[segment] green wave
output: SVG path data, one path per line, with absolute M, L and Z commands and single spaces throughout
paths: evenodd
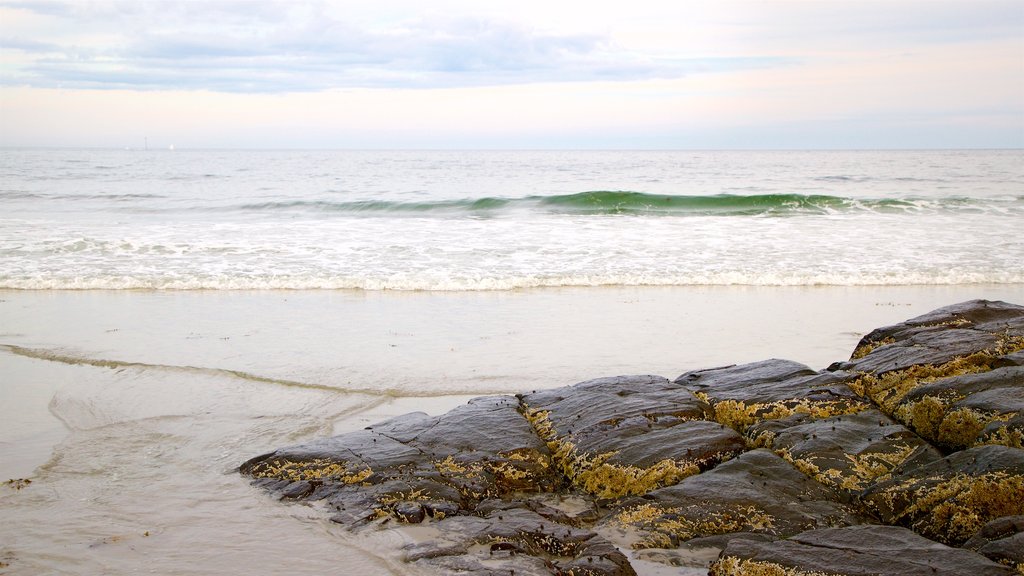
M 638 192 L 606 191 L 596 191 L 540 198 L 541 204 L 572 212 L 595 213 L 671 213 L 705 215 L 753 215 L 810 212 L 824 213 L 833 210 L 850 209 L 857 201 L 846 198 L 822 195 L 778 194 L 750 195 L 734 195 L 728 194 L 691 196 L 661 195 Z
M 958 197 L 954 198 L 858 199 L 827 195 L 781 194 L 739 195 L 728 194 L 706 195 L 668 195 L 629 191 L 589 191 L 571 194 L 514 198 L 488 197 L 469 199 L 416 202 L 376 200 L 340 202 L 323 200 L 261 203 L 241 206 L 245 210 L 299 210 L 358 214 L 401 213 L 417 214 L 432 213 L 495 215 L 511 211 L 525 211 L 559 214 L 598 215 L 606 214 L 720 216 L 781 216 L 807 214 L 824 214 L 855 211 L 874 212 L 904 212 L 976 209 L 985 209 L 984 201 Z

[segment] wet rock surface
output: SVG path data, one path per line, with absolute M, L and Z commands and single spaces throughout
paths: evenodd
M 1009 574 L 1024 569 L 1024 374 L 1024 307 L 1001 302 L 971 301 L 944 308 L 865 335 L 849 359 L 820 372 L 791 361 L 777 360 L 687 372 L 672 381 L 658 376 L 620 376 L 512 396 L 480 397 L 444 415 L 409 414 L 359 431 L 278 450 L 243 463 L 240 472 L 281 500 L 315 502 L 330 519 L 354 530 L 400 529 L 410 533 L 399 553 L 422 573 L 631 575 L 653 562 L 728 574 Z
M 890 526 L 868 525 L 808 531 L 785 540 L 762 542 L 747 540 L 734 540 L 725 548 L 720 559 L 713 564 L 710 573 L 716 576 L 722 575 L 799 574 L 890 575 L 991 575 L 1012 575 L 1014 570 L 966 550 L 945 546 L 920 536 L 909 530 Z
M 573 485 L 599 498 L 610 499 L 645 493 L 661 486 L 670 485 L 745 451 L 744 439 L 733 430 L 713 420 L 711 407 L 686 389 L 657 376 L 633 376 L 592 380 L 572 386 L 520 395 L 524 414 L 547 442 L 561 471 Z
M 878 482 L 889 479 L 893 470 L 902 466 L 915 467 L 941 459 L 942 453 L 923 439 L 876 409 L 869 409 L 858 413 L 830 417 L 816 420 L 805 417 L 792 418 L 774 422 L 772 427 L 754 428 L 751 432 L 759 443 L 770 448 L 809 477 L 842 493 L 846 501 L 854 501 L 864 490 Z
M 1003 516 L 987 523 L 970 539 L 964 543 L 963 548 L 977 551 L 991 559 L 1009 565 L 1024 566 L 1024 516 Z
M 766 449 L 755 449 L 718 466 L 713 470 L 687 479 L 674 486 L 658 489 L 637 498 L 628 499 L 612 511 L 606 522 L 609 526 L 628 528 L 638 533 L 640 538 L 631 545 L 635 548 L 669 548 L 691 539 L 738 532 L 766 534 L 775 537 L 788 537 L 812 528 L 857 524 L 870 521 L 854 509 L 844 505 L 830 488 L 809 478 L 777 455 Z
M 862 497 L 863 503 L 885 523 L 904 525 L 929 538 L 952 545 L 960 545 L 977 532 L 988 522 L 1002 517 L 1024 515 L 1024 450 L 995 445 L 967 449 L 923 466 L 913 466 L 866 490 Z

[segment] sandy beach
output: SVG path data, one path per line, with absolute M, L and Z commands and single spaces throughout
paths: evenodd
M 474 396 L 551 388 L 601 376 L 647 373 L 673 378 L 683 371 L 776 357 L 796 360 L 817 369 L 847 357 L 863 333 L 951 303 L 978 297 L 1024 302 L 1024 287 L 1017 285 L 920 287 L 672 288 L 573 288 L 500 292 L 218 291 L 5 291 L 0 294 L 0 368 L 4 401 L 0 418 L 0 476 L 33 481 L 21 490 L 4 485 L 0 498 L 6 521 L 0 531 L 3 560 L 11 573 L 129 574 L 145 569 L 161 573 L 210 573 L 247 570 L 282 571 L 297 556 L 307 571 L 344 562 L 374 572 L 404 573 L 402 565 L 379 540 L 403 537 L 395 534 L 349 534 L 312 513 L 308 506 L 280 506 L 233 472 L 243 460 L 274 448 L 351 430 L 409 411 L 444 412 Z

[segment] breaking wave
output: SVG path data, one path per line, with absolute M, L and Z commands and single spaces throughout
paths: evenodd
M 588 191 L 578 193 L 547 196 L 530 196 L 519 198 L 487 197 L 471 199 L 425 201 L 421 202 L 374 200 L 350 201 L 306 200 L 248 203 L 237 208 L 247 211 L 285 211 L 332 212 L 352 214 L 446 214 L 495 215 L 510 211 L 525 211 L 556 214 L 585 215 L 621 214 L 693 216 L 777 216 L 858 212 L 896 213 L 924 211 L 968 211 L 1004 210 L 1008 208 L 1024 208 L 1024 197 L 988 199 L 974 199 L 962 197 L 858 199 L 828 195 L 782 194 L 741 195 L 727 194 L 703 195 L 668 195 L 629 191 Z

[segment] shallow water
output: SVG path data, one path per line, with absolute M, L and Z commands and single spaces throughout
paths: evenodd
M 440 413 L 474 396 L 560 386 L 595 377 L 629 373 L 653 373 L 672 378 L 687 370 L 781 356 L 819 368 L 848 356 L 863 332 L 976 296 L 1024 303 L 1023 285 L 915 287 L 641 288 L 573 288 L 500 292 L 453 292 L 265 291 L 261 292 L 59 291 L 0 291 L 0 477 L 32 479 L 27 487 L 0 486 L 0 560 L 9 574 L 106 574 L 319 573 L 345 571 L 371 574 L 408 573 L 395 551 L 411 535 L 390 531 L 354 535 L 331 523 L 314 506 L 276 503 L 234 472 L 242 461 L 278 447 L 363 427 L 387 417 L 416 410 Z M 651 575 L 661 568 L 645 565 Z

